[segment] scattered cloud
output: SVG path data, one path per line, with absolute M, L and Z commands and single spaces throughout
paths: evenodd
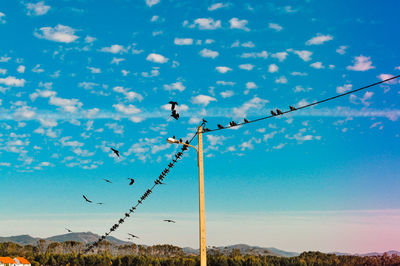
M 24 67 L 26 66 L 21 65 L 19 67 L 18 65 L 17 72 L 20 73 L 24 73 L 26 68 Z
M 204 48 L 204 49 L 199 52 L 199 54 L 203 57 L 211 58 L 213 59 L 215 58 L 220 54 L 216 51 L 215 51 Z
M 52 41 L 65 43 L 69 43 L 73 42 L 79 38 L 79 37 L 75 35 L 75 30 L 70 27 L 59 24 L 53 28 L 51 27 L 41 27 L 39 31 L 35 31 L 34 35 L 38 38 L 41 38 Z
M 228 67 L 224 66 L 218 66 L 215 68 L 219 73 L 223 73 L 223 74 L 228 72 L 231 71 L 232 71 L 232 69 Z
M 1 84 L 12 87 L 22 87 L 24 86 L 26 81 L 23 79 L 19 79 L 13 76 L 9 76 L 5 78 L 0 78 L 0 84 Z
M 30 16 L 38 16 L 46 14 L 50 9 L 51 7 L 47 5 L 44 4 L 44 1 L 40 1 L 35 4 L 33 3 L 28 3 L 25 5 L 28 10 L 27 14 Z
M 299 51 L 297 50 L 292 51 L 297 55 L 304 61 L 306 62 L 311 60 L 311 57 L 313 53 L 311 51 L 303 50 Z
M 214 11 L 218 9 L 225 8 L 229 7 L 231 5 L 228 3 L 215 3 L 213 4 L 209 7 L 208 8 L 209 11 Z
M 254 67 L 254 65 L 250 64 L 243 64 L 239 65 L 239 68 L 245 70 L 251 71 Z
M 246 95 L 251 91 L 249 90 L 256 89 L 259 87 L 253 82 L 247 82 L 246 85 L 246 89 L 244 92 L 245 96 Z
M 224 98 L 228 98 L 233 96 L 234 94 L 235 93 L 231 90 L 226 90 L 228 91 L 224 91 L 220 93 L 221 97 Z
M 376 67 L 372 66 L 372 62 L 370 58 L 362 55 L 354 57 L 353 61 L 354 65 L 350 66 L 347 66 L 348 71 L 349 70 L 358 71 L 367 71 Z
M 117 111 L 122 113 L 128 115 L 136 114 L 140 112 L 140 109 L 139 109 L 135 106 L 131 104 L 127 105 L 126 105 L 122 103 L 117 103 L 119 104 L 114 104 L 113 106 Z
M 205 95 L 197 95 L 199 96 L 192 97 L 192 103 L 201 105 L 206 106 L 211 102 L 213 101 L 217 101 L 217 99 L 213 97 Z
M 340 46 L 340 47 L 336 49 L 336 52 L 342 55 L 344 55 L 346 52 L 346 48 L 347 50 L 348 46 Z
M 163 64 L 167 62 L 169 59 L 160 54 L 152 53 L 147 56 L 146 60 L 151 62 Z
M 324 67 L 322 63 L 323 62 L 315 62 L 309 65 L 312 67 L 318 69 L 323 69 Z
M 282 30 L 284 28 L 278 24 L 274 23 L 269 23 L 269 28 L 272 29 L 273 29 L 278 32 Z
M 268 68 L 268 72 L 273 73 L 277 72 L 279 69 L 277 65 L 275 64 L 270 64 Z
M 233 86 L 237 83 L 230 81 L 216 81 L 217 86 L 218 85 L 227 86 Z
M 192 45 L 193 43 L 193 39 L 191 38 L 175 38 L 174 40 L 174 44 L 177 45 Z
M 262 51 L 260 52 L 254 52 L 248 53 L 244 53 L 240 56 L 243 58 L 260 58 L 267 59 L 269 54 L 268 53 L 267 51 Z
M 108 47 L 104 47 L 100 49 L 100 51 L 115 54 L 120 54 L 127 53 L 128 49 L 121 45 L 115 44 Z
M 248 21 L 244 19 L 242 20 L 237 19 L 236 17 L 229 20 L 231 30 L 232 29 L 240 29 L 246 31 L 250 31 L 250 29 L 245 26 L 248 24 Z
M 2 12 L 0 12 L 0 24 L 5 24 L 6 22 L 5 17 L 7 16 Z
M 192 28 L 197 26 L 199 30 L 214 30 L 220 28 L 221 28 L 221 21 L 219 20 L 215 20 L 215 22 L 213 18 L 199 18 L 195 20 L 193 25 L 192 25 L 188 27 L 192 27 Z
M 240 107 L 234 107 L 232 110 L 235 117 L 239 117 L 241 118 L 246 117 L 249 110 L 253 109 L 260 110 L 264 108 L 265 104 L 269 102 L 268 100 L 265 100 L 256 96 L 255 95 L 252 99 L 246 102 Z
M 89 69 L 92 74 L 97 74 L 101 73 L 101 69 L 100 68 L 90 67 L 88 65 L 87 69 Z
M 145 0 L 146 5 L 150 7 L 151 7 L 159 3 L 161 1 L 159 0 Z
M 352 88 L 352 84 L 346 84 L 342 86 L 339 86 L 336 88 L 336 92 L 340 94 L 344 93 L 351 90 Z
M 165 85 L 163 86 L 165 90 L 170 91 L 176 90 L 181 92 L 185 90 L 186 87 L 183 85 L 181 81 L 179 81 L 174 83 L 173 83 L 169 85 Z
M 388 79 L 395 77 L 394 76 L 390 74 L 381 74 L 377 77 L 382 81 Z M 400 81 L 397 80 L 397 79 L 393 79 L 384 83 L 389 84 L 395 84 L 400 83 Z
M 283 62 L 286 58 L 288 54 L 287 52 L 277 52 L 279 53 L 275 53 L 270 56 L 277 59 L 281 62 Z
M 284 76 L 282 76 L 278 78 L 276 80 L 275 78 L 275 83 L 281 84 L 285 84 L 289 82 L 288 81 L 286 77 Z
M 130 88 L 125 88 L 121 86 L 117 86 L 113 88 L 113 91 L 123 94 L 128 101 L 131 101 L 136 100 L 141 101 L 143 100 L 143 96 L 140 94 L 133 91 L 130 91 Z
M 320 45 L 328 41 L 329 41 L 333 40 L 333 36 L 329 35 L 316 34 L 318 35 L 312 38 L 306 42 L 306 45 L 310 46 L 311 45 Z

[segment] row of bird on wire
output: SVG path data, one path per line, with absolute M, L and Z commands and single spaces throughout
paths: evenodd
M 123 217 L 118 220 L 111 228 L 96 241 L 89 246 L 84 252 L 90 252 L 93 248 L 98 246 L 100 242 L 104 240 L 122 224 L 125 222 L 125 219 L 129 218 L 135 211 L 138 206 L 143 203 L 143 202 L 152 192 L 154 188 L 158 185 L 166 184 L 162 182 L 166 176 L 177 161 L 181 158 L 183 154 L 188 148 L 186 145 L 182 146 L 181 151 L 179 151 L 173 156 L 172 161 L 168 163 L 168 167 L 164 169 L 158 177 L 154 182 L 154 185 L 143 194 L 135 205 L 130 208 L 128 212 L 125 213 Z M 111 148 L 115 154 L 119 157 L 119 151 L 115 150 L 116 149 Z M 163 221 L 170 223 L 175 223 L 175 221 L 173 220 L 168 219 Z M 191 142 L 186 139 L 185 144 L 189 144 Z M 183 143 L 183 139 L 180 139 L 180 142 Z M 129 239 L 133 240 L 136 236 Z

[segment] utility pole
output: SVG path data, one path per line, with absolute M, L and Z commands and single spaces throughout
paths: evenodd
M 199 179 L 199 223 L 200 245 L 200 266 L 207 266 L 206 245 L 206 239 L 205 216 L 205 211 L 204 182 L 203 159 L 203 154 L 202 129 L 202 125 L 198 129 L 198 157 Z

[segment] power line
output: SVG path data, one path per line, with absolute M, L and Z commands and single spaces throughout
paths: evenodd
M 173 159 L 154 182 L 154 185 L 143 194 L 135 205 L 130 208 L 129 211 L 124 214 L 124 217 L 120 218 L 117 223 L 116 223 L 104 234 L 96 241 L 90 244 L 91 245 L 87 248 L 86 248 L 84 252 L 86 253 L 90 251 L 95 247 L 108 236 L 113 232 L 128 218 L 133 214 L 138 206 L 151 194 L 153 190 L 157 185 L 161 185 L 163 180 L 169 172 L 169 168 L 170 170 L 180 158 L 180 157 L 184 154 L 182 153 L 189 149 L 185 146 L 183 146 L 180 151 L 175 154 L 175 159 Z M 193 137 L 188 141 L 189 145 L 194 139 L 197 134 L 197 130 Z M 200 126 L 200 127 L 204 125 L 204 121 Z
M 334 96 L 325 99 L 309 104 L 299 107 L 295 108 L 291 110 L 285 111 L 278 115 L 271 115 L 246 122 L 238 123 L 234 125 L 227 126 L 222 128 L 218 128 L 210 130 L 211 129 L 205 129 L 204 133 L 207 133 L 221 130 L 244 125 L 248 124 L 271 118 L 277 116 L 296 111 L 306 108 L 332 100 L 350 94 L 369 88 L 389 81 L 400 77 L 400 75 L 398 75 L 387 79 L 356 89 Z

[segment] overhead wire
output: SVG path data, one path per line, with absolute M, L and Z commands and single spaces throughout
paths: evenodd
M 271 115 L 252 120 L 250 120 L 247 122 L 238 123 L 234 125 L 226 126 L 222 128 L 211 129 L 207 129 L 203 132 L 206 133 L 222 130 L 227 129 L 234 127 L 241 126 L 252 123 L 267 119 L 296 111 L 316 105 L 344 96 L 350 94 L 381 84 L 400 77 L 400 75 L 398 75 L 375 83 L 356 89 L 347 92 L 334 96 L 318 101 L 303 106 L 297 107 L 294 108 L 296 109 L 285 111 L 278 115 Z

